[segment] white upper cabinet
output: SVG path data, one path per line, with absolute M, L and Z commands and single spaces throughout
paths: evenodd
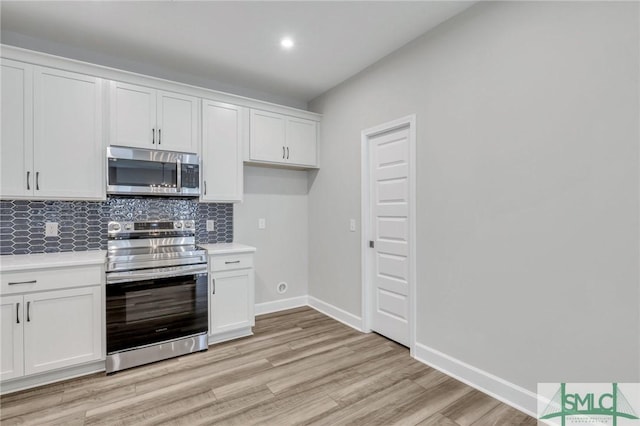
M 300 167 L 317 167 L 317 139 L 318 125 L 316 121 L 275 113 L 252 109 L 250 115 L 249 161 L 282 164 Z
M 1 177 L 0 196 L 5 198 L 66 199 L 104 199 L 104 165 L 102 147 L 102 79 L 59 70 L 23 64 L 2 59 L 2 106 Z
M 317 122 L 310 120 L 292 117 L 287 118 L 286 136 L 289 157 L 287 158 L 289 162 L 297 164 L 314 166 L 317 165 Z
M 116 82 L 111 82 L 110 93 L 110 144 L 114 145 L 145 148 L 155 147 L 156 107 L 156 91 L 145 87 L 137 86 Z
M 157 141 L 157 147 L 164 150 L 188 152 L 197 152 L 198 146 L 198 111 L 199 99 L 194 97 L 173 93 L 159 91 L 157 95 L 157 126 L 158 130 Z
M 104 181 L 103 176 L 104 162 L 102 146 L 102 80 L 94 77 L 36 66 L 34 73 L 34 157 L 33 162 L 35 174 L 33 185 L 35 189 L 34 196 L 41 196 L 49 198 L 95 199 L 104 198 Z
M 278 114 L 252 109 L 250 116 L 250 156 L 251 160 L 271 162 L 280 162 L 284 163 L 286 160 L 286 121 L 285 116 Z
M 2 59 L 0 74 L 1 78 L 1 105 L 0 164 L 0 196 L 5 197 L 23 197 L 32 191 L 30 181 L 33 173 L 32 154 L 33 147 L 32 96 L 33 83 L 32 78 L 33 67 L 28 64 Z
M 231 202 L 242 201 L 243 189 L 242 128 L 242 108 L 234 105 L 203 100 L 202 156 L 202 190 L 201 201 L 208 202 Z
M 198 152 L 198 114 L 199 98 L 135 85 L 112 81 L 110 89 L 110 144 L 114 145 L 184 152 Z

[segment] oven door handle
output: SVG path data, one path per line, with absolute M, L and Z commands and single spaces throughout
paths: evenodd
M 166 278 L 207 273 L 206 265 L 193 265 L 196 267 L 190 268 L 181 267 L 179 268 L 169 268 L 163 271 L 143 271 L 145 272 L 135 271 L 113 272 L 107 274 L 106 285 L 138 281 L 150 280 L 162 278 Z

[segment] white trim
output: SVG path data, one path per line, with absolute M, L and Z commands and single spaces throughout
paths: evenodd
M 35 387 L 68 380 L 82 376 L 105 371 L 105 360 L 101 360 L 66 368 L 44 373 L 37 374 L 0 382 L 0 394 L 4 395 L 10 393 Z
M 308 296 L 308 306 L 342 323 L 362 332 L 362 318 L 352 314 L 340 308 L 310 296 Z
M 291 309 L 308 305 L 308 296 L 300 296 L 296 297 L 255 304 L 255 315 L 259 315 Z
M 371 292 L 368 283 L 370 282 L 369 275 L 370 253 L 367 249 L 371 233 L 369 220 L 370 216 L 370 185 L 371 181 L 369 159 L 370 155 L 369 140 L 373 136 L 405 127 L 409 128 L 409 226 L 409 258 L 410 262 L 409 269 L 409 347 L 411 356 L 415 355 L 416 335 L 416 286 L 417 273 L 416 268 L 417 259 L 416 252 L 416 218 L 417 210 L 416 205 L 417 201 L 416 190 L 416 115 L 412 114 L 362 131 L 361 136 L 361 270 L 362 280 L 361 284 L 362 298 L 362 331 L 371 332 Z
M 508 405 L 537 419 L 537 394 L 494 375 L 420 343 L 416 343 L 414 358 L 419 361 L 432 367 Z
M 223 342 L 253 335 L 252 326 L 242 328 L 238 329 L 215 334 L 213 335 L 209 335 L 207 341 L 209 345 L 215 344 Z

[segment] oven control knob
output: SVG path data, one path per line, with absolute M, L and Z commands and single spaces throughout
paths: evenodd
M 133 227 L 131 223 L 127 223 L 126 225 L 125 223 L 125 230 L 129 231 L 132 230 Z
M 174 227 L 178 229 L 182 228 L 182 223 L 180 222 L 176 222 L 174 225 Z
M 185 222 L 185 228 L 187 228 L 188 229 L 193 227 L 193 223 L 192 221 L 189 221 Z
M 108 227 L 109 231 L 115 232 L 119 232 L 121 230 L 121 226 L 119 223 L 115 222 L 114 223 L 110 223 Z

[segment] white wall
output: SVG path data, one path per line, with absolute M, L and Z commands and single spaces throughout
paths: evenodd
M 234 205 L 234 242 L 256 246 L 255 262 L 256 292 L 255 302 L 257 304 L 308 295 L 308 214 L 307 171 L 300 171 L 244 166 L 244 201 Z M 281 280 L 289 284 L 286 294 L 277 294 L 276 287 Z M 258 218 L 266 218 L 266 230 L 258 229 Z
M 413 113 L 417 114 L 417 342 L 535 392 L 537 382 L 580 381 L 640 381 L 640 301 L 638 265 L 639 23 L 638 3 L 554 2 L 482 2 L 313 101 L 310 109 L 323 114 L 321 150 L 323 166 L 309 187 L 309 295 L 360 316 L 360 234 L 348 232 L 348 219 L 360 217 L 360 132 L 366 128 Z

